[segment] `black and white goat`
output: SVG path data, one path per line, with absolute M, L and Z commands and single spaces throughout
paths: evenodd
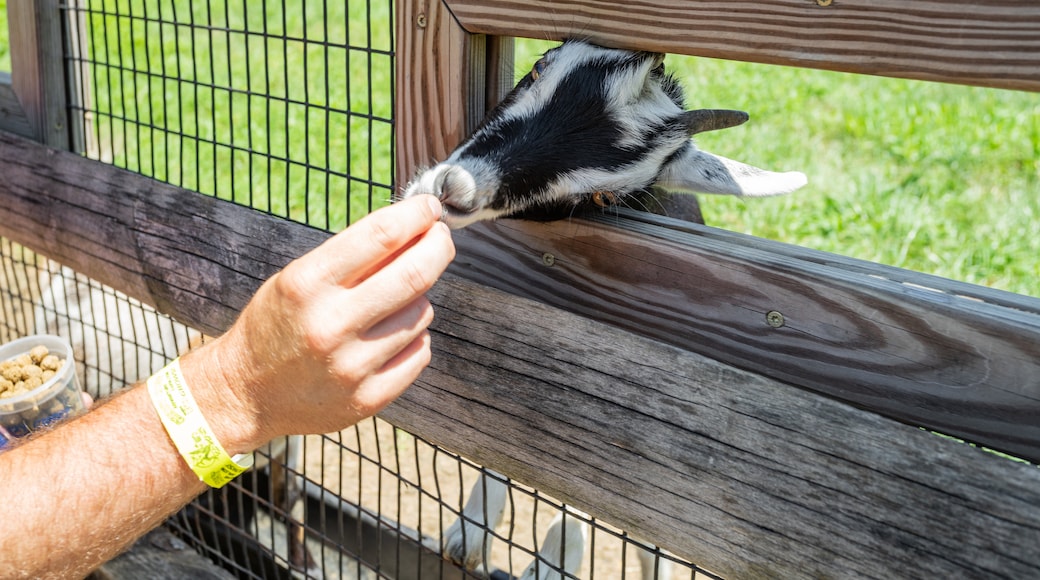
M 732 127 L 746 122 L 749 115 L 740 111 L 707 109 L 686 111 L 683 90 L 674 77 L 666 73 L 663 54 L 603 48 L 584 41 L 570 40 L 549 51 L 488 116 L 479 128 L 444 161 L 420 173 L 402 195 L 433 194 L 443 202 L 446 224 L 458 229 L 479 221 L 505 217 L 546 220 L 565 218 L 583 210 L 618 203 L 652 209 L 658 194 L 709 193 L 756 197 L 790 193 L 806 184 L 806 176 L 799 172 L 774 173 L 700 150 L 690 138 L 698 133 Z M 443 556 L 471 570 L 481 570 L 488 561 L 491 537 L 506 502 L 507 480 L 494 474 L 479 478 L 460 517 L 439 540 Z M 538 559 L 525 572 L 521 578 L 557 578 L 578 572 L 588 527 L 582 514 L 566 507 L 551 525 Z M 672 564 L 650 545 L 642 544 L 638 551 L 644 579 L 668 578 Z
M 603 48 L 584 41 L 570 40 L 549 51 L 488 116 L 479 128 L 443 162 L 419 174 L 403 195 L 432 194 L 440 198 L 445 208 L 445 220 L 452 228 L 462 228 L 474 222 L 508 216 L 543 220 L 564 218 L 589 207 L 628 203 L 657 189 L 672 193 L 709 193 L 756 197 L 790 193 L 807 183 L 804 174 L 797 172 L 774 173 L 700 150 L 689 139 L 697 133 L 737 126 L 749 118 L 745 112 L 707 109 L 686 111 L 682 86 L 665 70 L 663 54 Z

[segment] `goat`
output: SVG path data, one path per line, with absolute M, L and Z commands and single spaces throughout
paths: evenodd
M 749 120 L 746 112 L 726 110 L 685 110 L 683 89 L 673 76 L 665 72 L 664 54 L 604 48 L 581 40 L 569 40 L 546 53 L 472 134 L 444 161 L 418 174 L 402 193 L 404 198 L 420 194 L 434 194 L 444 204 L 444 220 L 452 229 L 505 216 L 541 220 L 560 219 L 586 209 L 633 202 L 656 191 L 725 194 L 755 197 L 790 193 L 806 184 L 806 176 L 799 172 L 773 173 L 698 149 L 689 138 L 698 133 L 732 127 Z

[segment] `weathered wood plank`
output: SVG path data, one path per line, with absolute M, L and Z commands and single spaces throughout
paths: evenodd
M 513 39 L 470 34 L 463 30 L 445 5 L 440 0 L 423 0 L 419 2 L 399 2 L 397 22 L 398 44 L 396 68 L 395 134 L 396 162 L 396 184 L 407 184 L 419 169 L 445 158 L 462 139 L 476 129 L 490 108 L 495 106 L 513 87 Z
M 186 578 L 192 578 L 196 580 L 233 580 L 235 576 L 211 562 L 163 527 L 159 527 L 149 533 L 138 541 L 127 551 L 106 563 L 89 575 L 86 580 L 135 580 L 146 578 L 153 580 L 180 580 Z
M 902 283 L 904 271 L 732 234 L 707 235 L 714 230 L 689 224 L 684 231 L 645 229 L 630 221 L 626 227 L 583 221 L 543 224 L 503 221 L 495 225 L 468 228 L 454 235 L 460 251 L 453 270 L 464 276 L 738 366 L 858 404 L 897 419 L 967 439 L 1035 461 L 1040 459 L 1040 311 L 1036 299 L 983 289 L 971 296 L 974 286 L 947 281 L 944 293 Z M 262 280 L 324 238 L 323 233 L 277 219 L 254 217 L 253 212 L 73 155 L 55 152 L 10 135 L 0 135 L 0 156 L 9 179 L 0 185 L 2 233 L 207 332 L 220 332 L 231 322 Z M 186 268 L 181 247 L 209 257 Z M 765 315 L 774 310 L 786 317 L 783 328 L 770 328 Z M 543 266 L 543 253 L 554 255 L 553 267 Z M 1003 296 L 1003 301 L 981 302 L 986 296 Z
M 949 281 L 937 292 L 924 275 L 730 233 L 710 234 L 714 229 L 686 223 L 681 231 L 645 227 L 617 216 L 596 222 L 580 221 L 543 224 L 508 221 L 470 227 L 454 236 L 459 250 L 456 270 L 467 278 L 568 310 L 750 370 L 862 406 L 906 422 L 953 435 L 1036 461 L 1040 458 L 1040 300 Z M 783 326 L 774 329 L 766 316 L 772 311 L 783 315 Z M 543 265 L 544 254 L 552 255 L 553 267 Z
M 408 184 L 419 167 L 426 166 L 446 157 L 454 144 L 460 142 L 475 126 L 471 116 L 483 115 L 484 104 L 469 103 L 468 98 L 484 100 L 485 92 L 482 84 L 484 71 L 475 69 L 477 65 L 483 67 L 484 57 L 477 58 L 482 44 L 480 37 L 467 34 L 439 0 L 420 0 L 413 2 L 398 2 L 397 27 L 395 126 L 396 150 L 396 183 Z
M 191 192 L 69 153 L 54 150 L 10 134 L 0 134 L 0 235 L 10 238 L 161 310 L 209 334 L 223 333 L 262 282 L 296 256 L 318 245 L 329 234 Z M 186 252 L 206 257 L 185 264 Z
M 29 138 L 33 137 L 33 130 L 13 88 L 10 73 L 0 71 L 0 130 L 11 132 L 18 135 Z
M 384 415 L 392 421 L 564 499 L 712 569 L 743 578 L 768 577 L 1028 577 L 1040 574 L 1040 471 L 725 364 L 552 307 L 494 291 L 449 275 L 429 296 L 439 312 L 434 328 L 435 360 L 425 377 Z M 199 328 L 220 333 L 263 279 L 328 236 L 324 233 L 7 135 L 0 135 L 0 158 L 6 179 L 0 182 L 0 233 L 62 260 Z M 569 224 L 576 237 L 597 225 Z M 565 270 L 570 256 L 560 253 L 557 264 Z M 558 462 L 567 469 L 545 469 Z
M 59 0 L 32 0 L 8 3 L 8 21 L 12 69 L 12 86 L 32 130 L 32 134 L 35 139 L 57 148 L 67 149 L 70 145 L 67 121 L 65 75 L 62 38 L 62 13 Z
M 578 316 L 448 277 L 429 294 L 438 311 L 432 366 L 406 395 L 383 413 L 388 420 L 518 478 L 724 575 L 736 578 L 1022 578 L 1040 576 L 1040 471 L 757 375 Z
M 445 0 L 467 31 L 484 34 L 559 39 L 570 36 L 586 37 L 611 46 L 898 77 L 1040 91 L 1040 4 L 1030 0 L 1004 0 L 981 2 L 969 0 L 891 0 L 816 2 L 812 0 L 781 0 L 742 2 L 652 0 L 636 3 L 619 0 Z

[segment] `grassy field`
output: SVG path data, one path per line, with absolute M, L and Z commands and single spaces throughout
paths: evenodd
M 389 2 L 277 3 L 109 0 L 90 2 L 88 51 L 94 61 L 91 96 L 99 158 L 187 187 L 328 229 L 338 229 L 389 199 L 392 174 L 392 41 Z M 747 126 L 697 137 L 701 148 L 772 169 L 798 169 L 809 175 L 809 186 L 789 197 L 754 200 L 701 196 L 708 224 L 765 237 L 1040 297 L 1040 95 L 674 56 L 666 61 L 687 88 L 689 106 L 740 108 L 752 114 Z M 525 71 L 548 43 L 522 40 L 518 48 L 518 73 Z M 6 43 L 0 36 L 0 68 L 7 68 Z
M 324 4 L 316 2 L 259 3 L 245 2 L 136 1 L 92 2 L 86 17 L 91 91 L 87 106 L 95 111 L 93 134 L 99 158 L 158 179 L 328 230 L 339 230 L 372 209 L 389 203 L 393 176 L 392 123 L 392 32 L 389 0 L 378 3 L 361 0 Z

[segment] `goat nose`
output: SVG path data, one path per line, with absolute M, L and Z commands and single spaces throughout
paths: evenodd
M 442 170 L 434 181 L 434 190 L 435 194 L 442 202 L 446 202 L 459 199 L 465 196 L 472 187 L 472 180 L 464 169 L 455 166 L 449 166 Z
M 443 191 L 445 186 L 445 182 L 448 180 L 448 176 L 454 168 L 449 166 L 443 170 L 438 172 L 435 176 L 435 178 L 432 184 L 432 192 L 436 197 L 441 198 L 443 197 Z

